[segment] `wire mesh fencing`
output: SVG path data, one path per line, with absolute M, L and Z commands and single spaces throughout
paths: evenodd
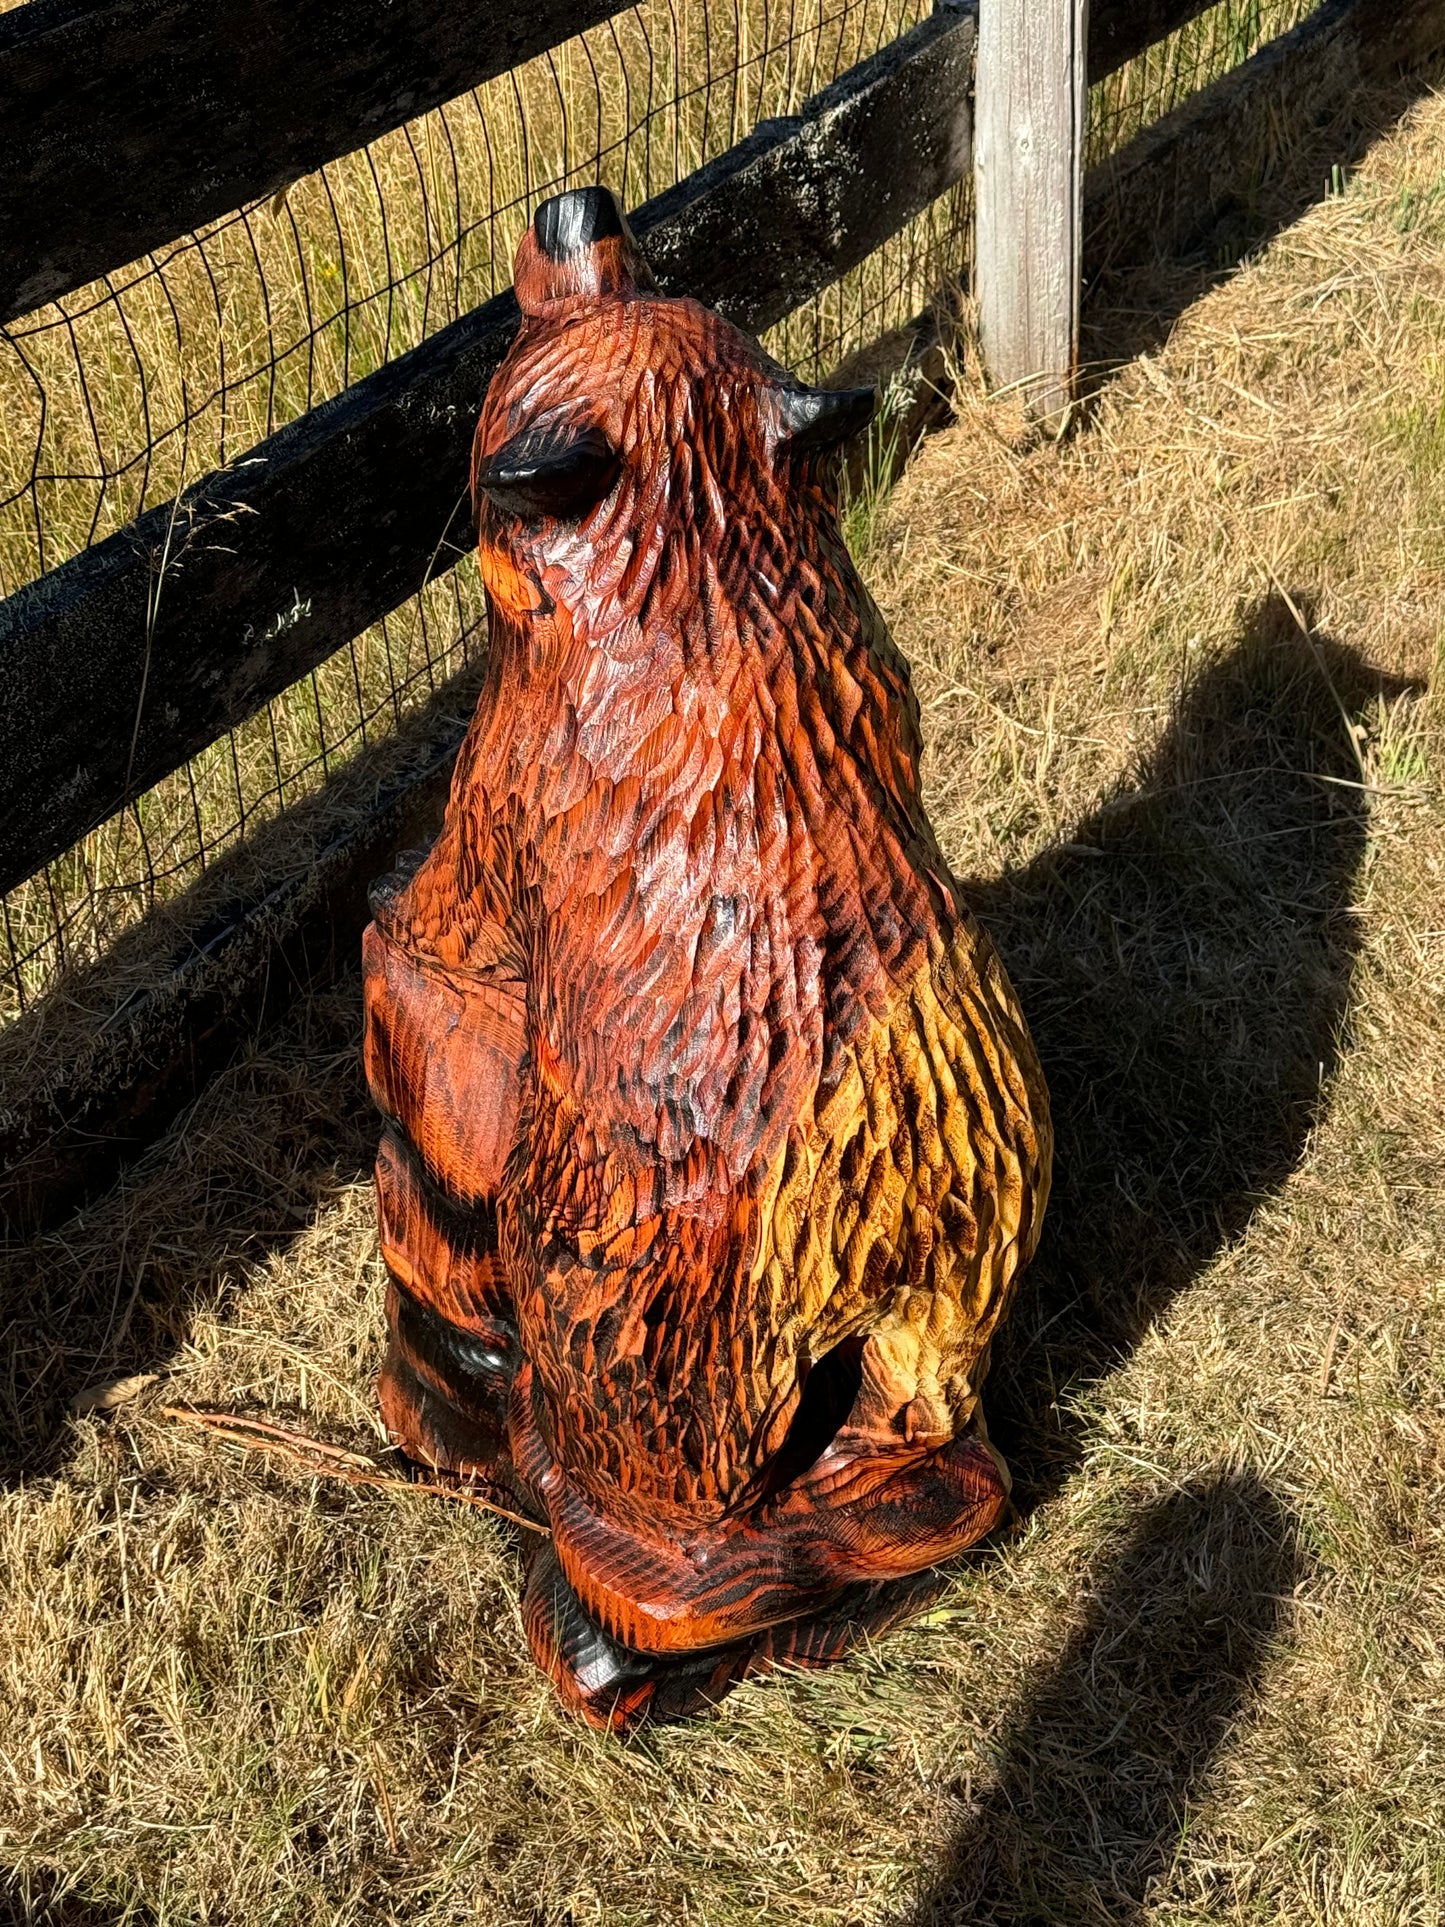
M 394 358 L 508 285 L 513 250 L 537 200 L 573 184 L 604 180 L 632 207 L 727 149 L 760 120 L 787 112 L 924 15 L 922 0 L 649 0 L 294 185 L 2 331 L 0 347 L 0 592 L 9 593 Z M 91 961 L 152 905 L 185 889 L 224 849 L 319 787 L 342 760 L 394 724 L 477 652 L 485 629 L 475 565 L 460 564 L 0 902 L 0 1022 L 46 992 L 66 967 Z M 932 281 L 960 264 L 961 221 L 927 215 L 782 328 L 768 345 L 810 375 L 923 303 Z
M 1090 89 L 1085 165 L 1089 167 L 1105 159 L 1150 124 L 1162 118 L 1202 88 L 1246 62 L 1272 40 L 1300 24 L 1315 10 L 1319 0 L 1223 0 L 1160 41 Z
M 786 113 L 928 13 L 924 0 L 645 0 L 639 5 L 361 150 L 0 331 L 0 594 L 9 594 L 409 349 L 508 285 L 513 250 L 537 200 L 568 186 L 602 180 L 633 207 L 726 150 L 761 120 Z M 52 990 L 67 970 L 91 963 L 157 904 L 177 898 L 225 851 L 306 797 L 480 654 L 486 630 L 476 566 L 466 558 L 402 606 L 0 901 L 0 1027 Z M 968 266 L 972 203 L 963 185 L 769 334 L 769 351 L 810 380 L 913 314 Z M 1228 0 L 1091 91 L 1090 159 L 1098 157 L 1310 10 L 1309 0 Z

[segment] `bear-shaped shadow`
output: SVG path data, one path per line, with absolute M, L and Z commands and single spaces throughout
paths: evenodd
M 1344 1044 L 1349 990 L 1359 937 L 1353 890 L 1367 839 L 1368 797 L 1351 728 L 1376 700 L 1394 701 L 1408 686 L 1373 672 L 1349 646 L 1301 628 L 1284 597 L 1270 597 L 1248 616 L 1236 646 L 1186 679 L 1172 722 L 1140 772 L 1057 848 L 971 895 L 1006 962 L 1045 1066 L 1056 1126 L 1055 1178 L 1040 1249 L 1001 1334 L 986 1395 L 991 1431 L 1016 1473 L 1015 1502 L 1025 1511 L 1057 1490 L 1080 1454 L 1071 1393 L 1126 1357 L 1156 1316 L 1246 1224 L 1296 1167 Z
M 1085 1449 L 1077 1393 L 1121 1365 L 1156 1317 L 1233 1241 L 1297 1165 L 1348 1040 L 1348 996 L 1360 935 L 1353 899 L 1368 830 L 1368 791 L 1350 727 L 1378 701 L 1393 702 L 1412 686 L 1375 674 L 1352 648 L 1302 628 L 1283 596 L 1255 609 L 1234 648 L 1187 681 L 1172 724 L 1138 776 L 1077 829 L 1070 843 L 974 894 L 977 909 L 998 939 L 1044 1061 L 1058 1130 L 1054 1189 L 1041 1248 L 1001 1338 L 987 1395 L 993 1434 L 1014 1467 L 1016 1502 L 1025 1514 L 1057 1493 Z M 1247 1716 L 1301 1564 L 1294 1523 L 1275 1495 L 1248 1473 L 1205 1478 L 1150 1506 L 1104 1545 L 1083 1585 L 1084 1619 L 1016 1710 L 997 1771 L 907 1916 L 910 1925 L 1139 1922 L 1221 1746 Z

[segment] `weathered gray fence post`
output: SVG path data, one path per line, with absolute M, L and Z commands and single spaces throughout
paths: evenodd
M 1082 162 L 1087 106 L 1088 0 L 980 0 L 975 113 L 975 164 L 977 203 L 976 275 L 982 348 L 989 379 L 996 388 L 1018 388 L 1031 415 L 1057 424 L 1072 398 L 1077 355 L 1081 245 Z

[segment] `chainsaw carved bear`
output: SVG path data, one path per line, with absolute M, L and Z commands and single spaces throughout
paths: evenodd
M 475 441 L 473 479 L 491 634 L 486 684 L 457 765 L 442 833 L 414 874 L 378 885 L 365 949 L 368 1077 L 385 1122 L 376 1171 L 391 1343 L 379 1388 L 386 1425 L 412 1458 L 468 1477 L 551 1527 L 531 1553 L 524 1612 L 531 1646 L 571 1708 L 612 1729 L 702 1705 L 761 1662 L 826 1662 L 917 1603 L 921 1574 L 986 1533 L 1005 1505 L 1008 1475 L 986 1438 L 978 1397 L 991 1338 L 1037 1240 L 1051 1167 L 1047 1092 L 999 959 L 966 912 L 919 801 L 919 726 L 905 666 L 847 555 L 837 521 L 832 450 L 871 417 L 873 393 L 802 389 L 739 331 L 693 301 L 661 297 L 610 193 L 588 188 L 543 204 L 515 261 L 522 325 L 488 392 Z

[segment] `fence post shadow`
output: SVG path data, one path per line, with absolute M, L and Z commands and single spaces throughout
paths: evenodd
M 1051 1094 L 1057 1138 L 1054 1182 L 1040 1250 L 1000 1336 L 986 1396 L 992 1433 L 1015 1471 L 1015 1501 L 1024 1514 L 1060 1489 L 1082 1451 L 1073 1391 L 1114 1369 L 1158 1316 L 1291 1174 L 1322 1107 L 1342 1044 L 1359 933 L 1352 895 L 1367 836 L 1367 798 L 1347 720 L 1410 687 L 1372 672 L 1353 648 L 1299 626 L 1285 598 L 1273 594 L 1246 616 L 1233 649 L 1187 676 L 1173 721 L 1140 772 L 1058 846 L 971 896 L 998 944 L 1037 1042 Z
M 994 1782 L 983 1792 L 907 1921 L 909 1927 L 1134 1927 L 1145 1919 L 1151 1887 L 1168 1871 L 1174 1847 L 1222 1749 L 1250 1708 L 1298 1576 L 1300 1561 L 1293 1521 L 1267 1487 L 1249 1474 L 1206 1477 L 1153 1504 L 1110 1542 L 1084 1582 L 1085 1616 L 1059 1656 L 1020 1708 Z
M 1345 85 L 1338 54 L 1322 62 L 1298 44 L 1312 34 L 1313 16 L 1244 68 L 1234 69 L 1142 132 L 1087 176 L 1080 350 L 1087 398 L 1124 363 L 1159 349 L 1189 308 L 1331 193 L 1442 79 L 1442 51 L 1402 48 L 1403 67 L 1383 56 Z M 1225 143 L 1217 129 L 1237 121 L 1237 139 Z M 1294 56 L 1271 57 L 1293 43 Z

